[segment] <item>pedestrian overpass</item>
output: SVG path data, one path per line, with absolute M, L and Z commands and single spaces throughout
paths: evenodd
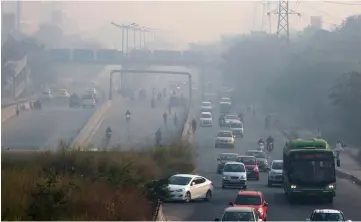
M 145 65 L 149 66 L 153 65 L 162 66 L 180 66 L 200 68 L 206 66 L 208 67 L 218 65 L 217 59 L 209 57 L 193 51 L 181 51 L 159 50 L 133 50 L 128 53 L 123 53 L 122 51 L 110 49 L 66 49 L 47 49 L 48 57 L 53 63 L 74 64 L 90 64 L 113 65 L 123 65 L 129 67 L 141 65 Z

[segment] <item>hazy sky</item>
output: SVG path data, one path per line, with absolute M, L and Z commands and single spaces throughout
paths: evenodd
M 261 29 L 262 14 L 265 14 L 268 10 L 263 10 L 262 1 L 235 1 L 231 2 L 223 1 L 149 1 L 145 2 L 135 1 L 115 1 L 111 2 L 103 1 L 69 1 L 67 2 L 55 3 L 56 7 L 62 7 L 67 16 L 76 21 L 79 28 L 83 31 L 88 31 L 97 29 L 102 26 L 109 25 L 111 21 L 119 23 L 130 23 L 134 22 L 146 26 L 163 30 L 167 35 L 176 36 L 186 42 L 209 41 L 217 40 L 222 35 L 242 33 Z M 361 5 L 349 5 L 335 4 L 317 1 L 303 1 L 290 1 L 290 8 L 301 13 L 301 17 L 294 15 L 290 16 L 290 24 L 292 29 L 301 29 L 309 24 L 310 20 L 310 16 L 323 16 L 326 29 L 335 24 L 340 24 L 345 17 L 355 14 L 361 14 Z M 24 13 L 27 21 L 40 16 L 28 2 L 23 4 L 23 15 Z M 272 15 L 270 18 L 264 15 L 264 30 L 269 30 L 269 21 L 271 21 L 272 32 L 276 31 L 277 20 L 276 15 Z M 272 1 L 271 6 L 271 11 L 277 8 L 277 1 Z M 338 2 L 352 2 L 339 0 Z
M 64 8 L 68 15 L 78 21 L 80 27 L 87 29 L 112 21 L 119 22 L 135 22 L 139 24 L 172 32 L 186 41 L 191 42 L 201 40 L 211 41 L 216 39 L 225 34 L 231 34 L 247 32 L 253 29 L 259 30 L 261 28 L 263 1 L 236 1 L 232 2 L 222 1 L 192 1 L 134 2 L 119 1 L 109 2 L 74 2 L 64 2 Z M 311 1 L 290 1 L 290 7 L 302 14 L 301 18 L 295 15 L 290 17 L 291 27 L 295 29 L 299 29 L 309 24 L 310 16 L 315 15 L 320 15 L 324 16 L 325 26 L 329 27 L 331 23 L 339 24 L 343 18 L 353 14 L 361 13 L 361 2 L 359 6 L 343 5 Z M 276 15 L 271 15 L 271 25 L 274 32 L 276 27 Z M 277 2 L 273 1 L 271 5 L 271 10 L 277 8 Z M 268 23 L 268 18 L 265 14 L 265 28 L 269 28 Z

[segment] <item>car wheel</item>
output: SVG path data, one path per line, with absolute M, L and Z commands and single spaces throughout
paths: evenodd
M 184 202 L 189 203 L 191 200 L 191 196 L 190 192 L 187 192 L 184 199 Z
M 206 201 L 210 201 L 212 198 L 212 193 L 209 189 L 206 194 L 206 196 L 204 200 Z

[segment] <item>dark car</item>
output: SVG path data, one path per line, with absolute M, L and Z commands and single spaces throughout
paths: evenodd
M 74 95 L 73 93 L 70 97 L 69 104 L 70 107 L 80 107 L 81 101 L 78 95 L 74 93 Z
M 238 154 L 234 153 L 222 153 L 217 159 L 218 163 L 217 168 L 217 173 L 222 173 L 224 166 L 226 162 L 236 161 L 238 156 L 239 156 Z
M 257 160 L 259 170 L 262 171 L 268 171 L 269 169 L 268 159 L 270 159 L 266 156 L 265 152 L 256 150 L 248 150 L 245 155 L 248 156 L 255 156 Z
M 259 170 L 256 157 L 254 156 L 246 156 L 242 155 L 244 156 L 238 156 L 237 158 L 237 162 L 241 162 L 245 165 L 247 173 L 247 179 L 252 179 L 259 180 Z

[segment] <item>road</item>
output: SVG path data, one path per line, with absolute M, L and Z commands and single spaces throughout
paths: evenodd
M 215 186 L 213 198 L 211 202 L 196 202 L 187 204 L 181 203 L 165 203 L 164 208 L 165 214 L 169 220 L 190 221 L 209 221 L 221 217 L 223 211 L 227 206 L 228 202 L 233 201 L 237 194 L 237 190 L 221 190 L 221 175 L 216 174 L 217 156 L 223 152 L 236 152 L 242 155 L 246 150 L 257 148 L 256 143 L 261 137 L 265 139 L 270 133 L 275 139 L 275 150 L 269 155 L 271 159 L 281 159 L 283 146 L 287 140 L 276 129 L 264 130 L 264 115 L 258 113 L 256 118 L 245 114 L 245 135 L 243 139 L 237 139 L 235 149 L 214 149 L 214 139 L 219 129 L 218 125 L 211 128 L 202 128 L 197 130 L 194 141 L 195 147 L 198 154 L 197 167 L 197 173 L 210 179 Z M 361 206 L 361 189 L 356 185 L 346 180 L 338 178 L 337 183 L 337 195 L 333 204 L 315 203 L 303 203 L 295 205 L 290 205 L 284 196 L 282 188 L 269 188 L 266 186 L 267 182 L 267 173 L 262 173 L 260 181 L 249 181 L 247 190 L 257 190 L 263 192 L 266 200 L 269 204 L 268 217 L 268 221 L 301 221 L 306 219 L 314 208 L 330 208 L 339 209 L 343 211 L 348 219 L 355 221 L 361 220 L 361 216 L 360 212 Z M 219 118 L 215 111 L 215 117 Z
M 17 149 L 15 148 L 30 149 L 39 149 L 56 148 L 58 145 L 60 140 L 67 142 L 73 138 L 79 131 L 90 117 L 94 111 L 94 109 L 70 108 L 67 101 L 58 101 L 45 104 L 43 104 L 43 110 L 34 110 L 22 112 L 18 117 L 14 117 L 2 124 L 2 149 L 6 148 Z M 75 92 L 81 95 L 84 92 L 93 85 L 91 81 L 94 81 L 98 88 L 108 89 L 109 78 L 107 73 L 111 66 L 107 66 L 104 72 L 95 74 L 91 73 L 90 74 L 84 73 L 78 69 L 73 69 L 79 71 L 76 73 L 70 73 L 63 79 L 74 80 L 73 83 L 66 84 L 70 93 Z
M 110 109 L 107 113 L 105 118 L 100 125 L 91 139 L 90 142 L 94 147 L 109 148 L 114 147 L 120 148 L 124 150 L 129 149 L 137 150 L 150 147 L 153 144 L 155 144 L 155 132 L 161 127 L 162 139 L 161 143 L 166 144 L 172 141 L 180 132 L 182 126 L 181 123 L 185 115 L 185 109 L 181 107 L 172 108 L 171 113 L 168 112 L 169 97 L 164 98 L 160 101 L 156 101 L 156 107 L 151 109 L 150 102 L 150 97 L 153 86 L 158 90 L 169 87 L 169 80 L 176 78 L 173 76 L 160 75 L 159 75 L 152 75 L 140 88 L 146 89 L 147 93 L 147 100 L 141 101 L 137 98 L 133 101 L 128 99 L 124 99 L 119 96 L 115 96 Z M 105 134 L 107 126 L 112 129 L 112 136 L 108 143 L 106 141 Z M 126 110 L 131 111 L 131 118 L 129 122 L 126 121 L 125 116 Z M 183 93 L 185 97 L 188 95 L 187 86 L 184 86 L 178 94 Z M 164 124 L 163 117 L 164 112 L 168 113 L 167 124 Z M 176 112 L 178 119 L 177 127 L 174 124 L 174 116 Z M 164 70 L 160 67 L 153 67 L 152 70 Z

